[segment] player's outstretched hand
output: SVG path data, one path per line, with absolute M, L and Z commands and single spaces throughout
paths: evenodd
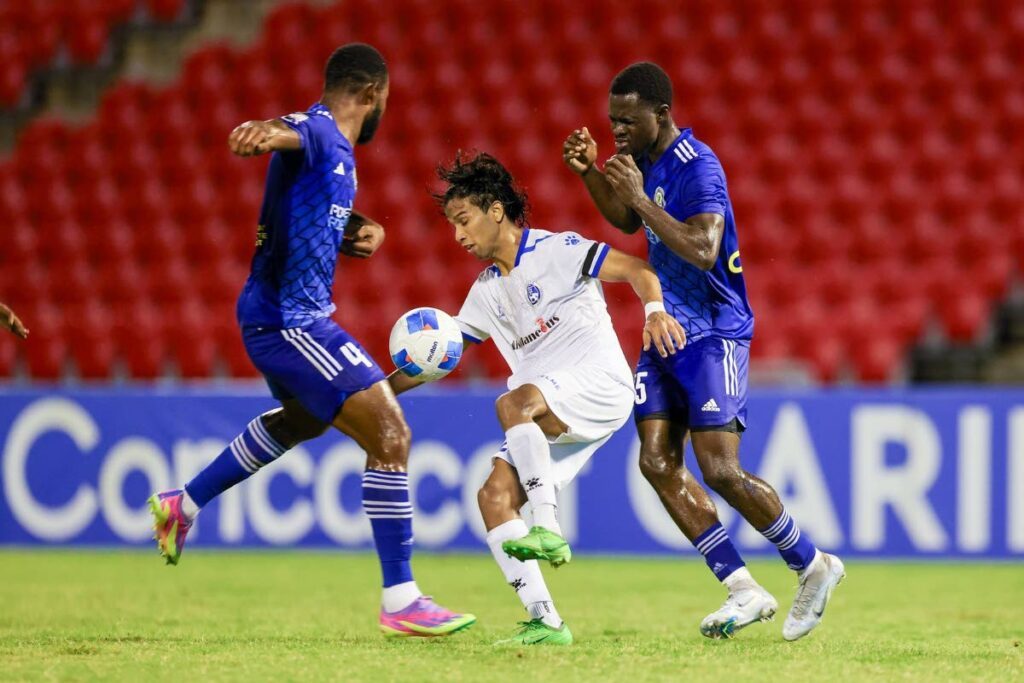
M 10 331 L 17 336 L 23 339 L 27 338 L 29 331 L 9 307 L 0 302 L 0 326 Z
M 630 208 L 635 208 L 646 197 L 643 185 L 643 177 L 632 156 L 623 154 L 618 154 L 609 159 L 604 168 L 604 174 L 616 195 L 623 204 Z
M 381 225 L 371 221 L 365 221 L 355 231 L 350 233 L 347 229 L 340 248 L 340 252 L 345 255 L 356 258 L 370 258 L 384 241 L 385 233 Z
M 655 311 L 648 316 L 643 331 L 643 347 L 644 351 L 650 350 L 652 343 L 663 358 L 682 350 L 686 342 L 685 332 L 677 320 L 666 312 L 660 311 Z
M 277 134 L 277 130 L 267 121 L 254 120 L 242 123 L 231 132 L 228 139 L 229 147 L 234 154 L 244 157 L 254 156 L 271 151 L 270 140 Z
M 582 175 L 592 168 L 597 158 L 597 145 L 586 127 L 572 131 L 563 144 L 563 159 L 570 169 L 577 174 Z

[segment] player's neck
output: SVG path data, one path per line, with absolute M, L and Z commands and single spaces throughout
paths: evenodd
M 658 137 L 655 143 L 648 154 L 651 164 L 656 163 L 672 144 L 679 137 L 681 130 L 671 122 L 667 127 L 660 129 Z
M 525 239 L 525 230 L 516 228 L 511 230 L 501 232 L 498 241 L 498 245 L 491 257 L 493 264 L 496 265 L 503 276 L 508 274 L 515 266 L 516 257 L 519 252 L 521 239 Z
M 327 97 L 323 96 L 320 101 L 330 112 L 339 131 L 348 141 L 351 145 L 355 145 L 362 127 L 364 117 L 358 109 L 358 105 L 350 98 Z

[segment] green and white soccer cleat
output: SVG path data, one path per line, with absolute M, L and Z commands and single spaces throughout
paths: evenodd
M 778 608 L 778 604 L 774 597 L 759 585 L 752 582 L 748 582 L 731 593 L 720 609 L 710 614 L 701 622 L 700 631 L 704 636 L 714 639 L 725 639 L 732 638 L 736 632 L 756 622 L 772 620 Z
M 556 629 L 544 623 L 542 619 L 535 619 L 521 623 L 518 630 L 512 638 L 497 641 L 494 646 L 568 645 L 572 645 L 573 641 L 573 636 L 567 625 L 563 622 L 561 627 Z
M 566 540 L 559 535 L 543 527 L 533 526 L 527 535 L 519 539 L 510 540 L 502 543 L 502 550 L 509 556 L 523 561 L 532 560 L 541 560 L 548 561 L 552 567 L 558 567 L 571 561 L 571 550 Z

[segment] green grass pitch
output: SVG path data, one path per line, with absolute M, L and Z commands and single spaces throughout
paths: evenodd
M 364 554 L 281 552 L 213 552 L 189 549 L 178 567 L 166 567 L 154 553 L 0 550 L 0 680 L 351 681 L 560 681 L 843 680 L 1024 681 L 1024 566 L 1017 564 L 878 563 L 847 561 L 848 579 L 837 589 L 822 626 L 804 640 L 788 644 L 781 639 L 781 621 L 794 596 L 795 578 L 779 561 L 759 560 L 751 565 L 756 577 L 780 600 L 780 615 L 774 623 L 751 626 L 731 641 L 708 641 L 698 634 L 699 620 L 725 597 L 698 559 L 620 559 L 580 556 L 559 571 L 545 570 L 561 612 L 573 629 L 577 644 L 567 649 L 496 650 L 490 643 L 509 634 L 524 613 L 488 555 L 419 555 L 414 559 L 419 584 L 447 606 L 476 613 L 480 621 L 470 630 L 447 639 L 387 641 L 377 633 L 378 579 L 375 557 Z

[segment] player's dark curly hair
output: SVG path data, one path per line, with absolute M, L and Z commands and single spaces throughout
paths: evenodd
M 610 87 L 610 93 L 614 95 L 625 95 L 636 93 L 640 100 L 656 106 L 667 105 L 671 107 L 673 98 L 673 90 L 671 81 L 665 71 L 659 66 L 651 62 L 639 62 L 631 65 L 622 70 L 613 80 Z
M 370 45 L 362 43 L 350 43 L 336 49 L 326 63 L 324 75 L 326 91 L 346 90 L 350 92 L 371 83 L 382 83 L 388 80 L 388 69 L 384 59 L 378 50 Z
M 453 199 L 466 199 L 486 212 L 495 201 L 501 202 L 508 217 L 521 227 L 528 225 L 529 204 L 526 192 L 520 188 L 506 168 L 492 155 L 480 152 L 467 161 L 461 149 L 450 166 L 439 165 L 437 169 L 438 178 L 449 185 L 444 192 L 432 194 L 435 200 L 442 209 Z

